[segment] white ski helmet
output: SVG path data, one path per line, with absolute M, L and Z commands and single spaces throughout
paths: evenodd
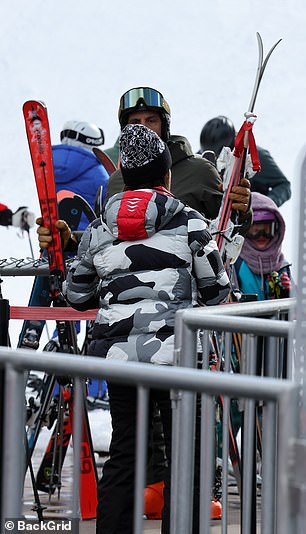
M 64 124 L 63 128 L 60 134 L 60 138 L 62 143 L 67 145 L 85 148 L 90 150 L 94 147 L 96 147 L 104 144 L 104 135 L 103 131 L 94 124 L 82 121 L 70 120 Z

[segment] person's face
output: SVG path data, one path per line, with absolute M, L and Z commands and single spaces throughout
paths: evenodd
M 140 124 L 154 131 L 157 135 L 161 136 L 162 121 L 159 113 L 154 111 L 136 111 L 130 113 L 128 117 L 128 124 Z
M 256 248 L 260 250 L 264 250 L 269 244 L 272 238 L 271 233 L 271 222 L 257 222 L 253 223 L 248 231 L 247 237 L 251 239 L 253 244 Z

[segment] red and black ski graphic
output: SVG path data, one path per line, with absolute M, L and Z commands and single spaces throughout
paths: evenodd
M 59 411 L 61 411 L 61 415 L 55 425 L 44 455 L 36 476 L 36 485 L 38 490 L 48 493 L 50 495 L 54 494 L 56 490 L 60 491 L 61 487 L 61 472 L 64 461 L 73 433 L 73 401 L 70 388 L 61 388 Z M 84 401 L 83 406 L 82 425 L 80 468 L 80 480 L 81 478 L 80 491 L 81 513 L 82 519 L 92 519 L 96 517 L 97 501 L 97 493 L 92 490 L 96 488 L 97 475 L 96 466 L 92 453 L 93 449 L 88 417 Z
M 97 472 L 93 452 L 93 447 L 87 410 L 84 396 L 83 408 L 81 445 L 80 466 L 80 477 L 81 481 L 80 488 L 81 515 L 83 519 L 92 519 L 96 518 L 97 504 L 98 504 L 96 487 L 97 485 Z M 71 419 L 73 423 L 73 402 L 70 400 L 70 407 L 69 407 Z
M 51 275 L 55 274 L 62 282 L 64 278 L 65 267 L 62 250 L 60 234 L 54 224 L 58 220 L 57 203 L 53 166 L 50 133 L 47 109 L 44 103 L 37 101 L 27 101 L 23 107 L 26 130 L 30 151 L 36 184 L 44 225 L 50 229 L 53 239 L 53 246 L 48 248 L 48 257 Z M 57 297 L 60 290 L 57 286 L 50 287 L 52 297 Z

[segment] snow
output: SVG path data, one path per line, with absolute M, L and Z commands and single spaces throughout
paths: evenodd
M 110 444 L 112 428 L 110 412 L 106 407 L 105 409 L 101 408 L 88 409 L 88 414 L 90 425 L 92 441 L 94 450 L 99 455 L 105 455 L 108 453 Z M 44 373 L 37 371 L 32 371 L 31 376 L 32 381 L 36 378 L 37 380 L 35 384 L 29 385 L 27 386 L 26 391 L 27 407 L 29 404 L 29 399 L 31 396 L 35 404 L 38 408 L 41 404 L 40 393 L 40 380 L 43 380 Z M 39 456 L 45 451 L 57 422 L 56 420 L 51 428 L 43 425 L 39 434 L 35 448 L 35 453 Z M 32 412 L 31 418 L 27 420 L 27 424 L 31 429 L 34 424 L 38 415 L 38 412 Z
M 120 95 L 132 86 L 148 85 L 159 89 L 169 102 L 172 112 L 172 133 L 186 135 L 196 152 L 199 147 L 199 135 L 204 122 L 218 114 L 226 114 L 238 128 L 250 101 L 257 63 L 257 49 L 256 30 L 262 35 L 266 52 L 279 38 L 283 39 L 273 54 L 264 77 L 255 108 L 258 118 L 254 130 L 257 143 L 270 150 L 276 161 L 292 183 L 293 197 L 281 209 L 287 224 L 284 250 L 288 259 L 293 260 L 295 242 L 292 231 L 298 226 L 296 211 L 297 193 L 296 158 L 305 141 L 303 113 L 306 85 L 305 55 L 306 45 L 306 6 L 303 0 L 236 0 L 205 2 L 198 0 L 155 1 L 149 7 L 139 0 L 127 3 L 122 0 L 110 3 L 96 0 L 86 3 L 75 0 L 45 2 L 41 0 L 32 0 L 25 5 L 21 0 L 1 3 L 0 14 L 2 23 L 0 53 L 2 119 L 0 125 L 1 165 L 0 200 L 14 209 L 25 204 L 38 215 L 39 208 L 23 122 L 22 105 L 27 99 L 40 99 L 47 103 L 53 144 L 59 143 L 59 130 L 68 119 L 90 120 L 103 128 L 106 139 L 105 147 L 112 146 L 118 134 L 117 109 Z M 22 240 L 15 229 L 0 227 L 1 257 L 23 257 L 31 255 L 27 235 Z M 32 278 L 5 278 L 2 284 L 2 292 L 12 305 L 26 305 L 32 283 Z M 12 345 L 16 346 L 21 323 L 12 320 L 10 330 Z M 36 257 L 38 253 L 35 229 L 30 233 Z
M 109 450 L 111 435 L 111 429 L 112 431 L 110 413 L 108 410 L 96 409 L 88 412 L 90 424 L 93 447 L 97 454 L 107 454 Z M 35 452 L 40 455 L 46 450 L 48 444 L 56 422 L 50 430 L 46 427 L 42 427 L 35 448 Z M 70 447 L 69 450 L 71 452 Z

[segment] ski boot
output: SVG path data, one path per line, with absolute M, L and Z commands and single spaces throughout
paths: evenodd
M 164 502 L 163 495 L 164 482 L 162 481 L 146 486 L 144 493 L 144 514 L 147 519 L 154 520 L 160 520 L 162 517 L 162 511 Z M 222 506 L 220 500 L 213 498 L 211 501 L 211 520 L 218 520 L 222 518 Z
M 164 485 L 164 481 L 160 481 L 153 484 L 147 485 L 144 491 L 144 513 L 147 519 L 156 520 L 161 519 L 162 515 L 162 511 L 164 503 L 163 493 Z
M 220 501 L 216 499 L 212 499 L 211 504 L 211 519 L 213 520 L 217 520 L 222 518 L 222 506 Z

